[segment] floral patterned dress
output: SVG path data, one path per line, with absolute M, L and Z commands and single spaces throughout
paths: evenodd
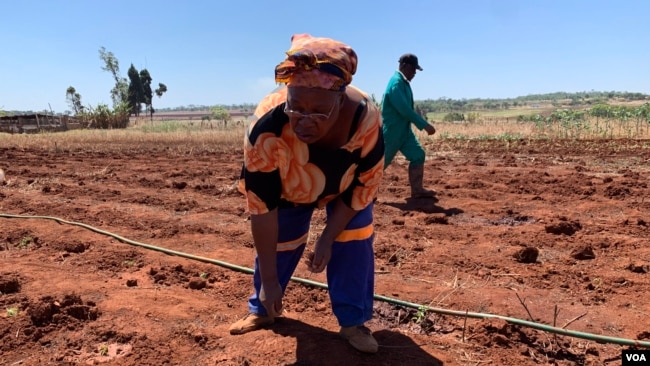
M 244 161 L 239 189 L 247 197 L 247 208 L 251 214 L 263 214 L 277 208 L 305 205 L 322 208 L 329 202 L 340 196 L 345 204 L 355 210 L 362 210 L 372 202 L 376 196 L 383 172 L 384 150 L 380 111 L 371 103 L 365 102 L 360 104 L 355 114 L 347 143 L 339 149 L 321 148 L 306 144 L 298 139 L 290 126 L 288 117 L 283 111 L 286 100 L 286 87 L 281 87 L 265 97 L 256 109 L 255 115 L 258 119 L 247 128 L 244 147 Z M 360 91 L 368 100 L 368 95 Z

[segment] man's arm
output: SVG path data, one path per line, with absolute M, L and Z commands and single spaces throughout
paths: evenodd
M 410 98 L 407 97 L 407 93 L 405 89 L 409 85 L 405 85 L 403 81 L 392 87 L 390 91 L 387 95 L 392 105 L 404 119 L 408 120 L 415 124 L 419 130 L 425 129 L 430 124 L 426 120 L 415 111 L 412 105 Z

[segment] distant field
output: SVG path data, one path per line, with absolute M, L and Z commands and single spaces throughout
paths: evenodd
M 505 109 L 468 111 L 464 112 L 466 122 L 442 122 L 447 112 L 427 114 L 428 120 L 435 122 L 437 133 L 432 137 L 420 131 L 417 135 L 424 140 L 453 139 L 463 140 L 474 139 L 497 139 L 508 140 L 524 138 L 535 139 L 555 139 L 630 138 L 645 139 L 650 138 L 650 126 L 647 108 L 642 110 L 644 114 L 637 113 L 622 117 L 617 115 L 605 119 L 583 114 L 584 118 L 573 118 L 572 114 L 558 114 L 557 110 L 565 109 L 586 110 L 590 105 L 574 106 L 564 105 L 555 107 L 548 101 Z M 230 110 L 231 118 L 229 122 L 205 118 L 211 113 L 207 110 L 195 111 L 163 111 L 153 114 L 153 121 L 148 115 L 142 114 L 138 117 L 131 117 L 128 128 L 118 133 L 114 131 L 107 134 L 111 135 L 123 133 L 138 141 L 162 138 L 178 139 L 182 136 L 198 134 L 205 138 L 208 144 L 218 141 L 225 146 L 224 139 L 234 147 L 239 146 L 243 131 L 252 114 L 251 110 Z M 62 146 L 71 141 L 84 140 L 87 135 L 63 133 L 60 137 L 65 141 L 60 141 L 58 146 Z M 18 144 L 27 143 L 28 139 L 11 135 L 0 134 L 0 141 L 4 144 L 12 140 Z M 540 114 L 546 117 L 555 113 L 559 115 L 551 119 L 547 118 L 522 121 L 518 116 L 529 116 Z M 637 107 L 644 105 L 645 101 L 610 103 L 610 105 Z M 469 123 L 466 117 L 472 112 L 479 115 Z M 106 131 L 92 132 L 88 131 L 89 135 L 96 134 L 105 135 Z M 54 135 L 46 134 L 41 137 L 52 140 Z M 207 139 L 207 131 L 211 132 Z
M 463 114 L 474 112 L 479 114 L 479 117 L 502 118 L 516 117 L 520 115 L 524 115 L 526 116 L 534 114 L 539 114 L 550 113 L 556 109 L 552 107 L 541 107 L 539 108 L 515 108 L 504 110 L 484 110 L 464 112 Z M 442 121 L 445 115 L 446 115 L 450 112 L 439 112 L 437 113 L 428 113 L 427 116 L 428 119 L 434 121 Z
M 588 109 L 590 105 L 575 106 L 571 106 L 568 104 L 570 100 L 559 106 L 554 106 L 550 103 L 546 102 L 540 103 L 534 108 L 529 105 L 525 106 L 494 110 L 473 110 L 462 112 L 466 117 L 468 113 L 478 113 L 480 118 L 488 118 L 488 119 L 517 117 L 521 115 L 527 116 L 537 114 L 548 115 L 558 109 L 562 109 L 566 108 L 571 109 Z M 608 101 L 608 104 L 632 107 L 638 107 L 648 102 L 646 101 Z M 446 115 L 450 112 L 438 112 L 434 113 L 428 113 L 427 118 L 432 121 L 442 121 L 445 115 Z
M 200 120 L 204 117 L 210 115 L 211 112 L 208 110 L 199 110 L 197 111 L 166 111 L 158 112 L 154 113 L 153 118 L 155 120 Z M 252 111 L 229 111 L 231 116 L 233 120 L 243 120 L 252 115 Z M 138 117 L 131 116 L 131 120 L 142 119 L 151 119 L 148 115 L 142 114 Z

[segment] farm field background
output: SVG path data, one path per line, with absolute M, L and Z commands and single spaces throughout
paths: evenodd
M 236 189 L 242 156 L 243 124 L 200 129 L 182 120 L 140 124 L 125 130 L 79 131 L 32 135 L 0 135 L 0 166 L 7 176 L 0 186 L 0 325 L 0 365 L 68 365 L 87 364 L 136 365 L 318 365 L 341 364 L 372 365 L 609 365 L 620 364 L 622 345 L 554 334 L 504 321 L 444 314 L 438 309 L 480 314 L 495 314 L 586 333 L 649 342 L 650 248 L 649 244 L 650 200 L 650 141 L 646 138 L 558 138 L 551 129 L 541 131 L 529 123 L 439 123 L 436 138 L 421 137 L 427 151 L 425 183 L 437 192 L 436 199 L 408 200 L 407 162 L 398 158 L 386 171 L 375 210 L 376 293 L 396 301 L 376 300 L 374 320 L 369 324 L 381 346 L 378 355 L 361 355 L 339 338 L 325 289 L 296 282 L 289 285 L 285 300 L 286 316 L 272 328 L 234 337 L 228 334 L 228 325 L 246 313 L 252 275 L 232 268 L 251 267 L 255 255 L 243 198 Z M 324 274 L 312 275 L 300 264 L 295 276 L 324 284 Z M 323 213 L 317 211 L 309 246 L 324 224 Z M 428 306 L 433 309 L 399 306 L 398 301 Z

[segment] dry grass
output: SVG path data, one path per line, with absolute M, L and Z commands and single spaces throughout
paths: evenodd
M 162 149 L 174 149 L 186 154 L 210 152 L 232 151 L 243 148 L 244 126 L 235 126 L 228 129 L 192 129 L 186 128 L 170 130 L 148 130 L 131 128 L 120 130 L 73 130 L 64 132 L 33 134 L 19 134 L 13 135 L 0 133 L 0 145 L 6 148 L 27 149 L 44 149 L 55 153 L 76 150 L 109 152 L 114 151 L 139 151 L 144 146 L 158 146 Z
M 534 124 L 530 123 L 498 122 L 494 123 L 477 122 L 472 124 L 468 123 L 455 123 L 439 122 L 434 124 L 437 130 L 435 138 L 490 138 L 488 137 L 497 138 L 504 136 L 512 136 L 533 137 L 540 134 L 536 128 Z
M 198 123 L 186 121 L 161 121 L 152 123 L 140 123 L 126 129 L 106 130 L 75 130 L 63 132 L 32 134 L 19 134 L 13 135 L 0 133 L 0 147 L 21 149 L 44 149 L 55 153 L 80 150 L 109 152 L 114 151 L 142 151 L 145 146 L 163 149 L 169 149 L 180 154 L 211 153 L 237 150 L 242 148 L 245 125 L 241 120 L 238 125 L 235 120 L 226 127 L 212 124 L 202 126 Z M 488 121 L 480 119 L 474 123 L 455 123 L 439 122 L 435 123 L 437 133 L 433 136 L 428 136 L 424 131 L 419 131 L 415 134 L 425 143 L 437 140 L 457 141 L 470 140 L 500 140 L 537 139 L 566 140 L 566 136 L 572 136 L 571 139 L 626 138 L 630 136 L 623 128 L 612 128 L 613 133 L 602 136 L 589 129 L 582 129 L 576 133 L 567 134 L 567 129 L 557 124 L 541 127 L 529 122 L 519 123 L 511 119 L 493 120 Z M 646 125 L 633 137 L 637 139 L 650 139 L 650 128 Z
M 624 125 L 619 121 L 614 121 L 609 125 L 606 133 L 602 130 L 604 126 L 602 120 L 598 126 L 594 120 L 587 121 L 583 127 L 568 127 L 555 123 L 539 126 L 531 122 L 517 122 L 513 119 L 507 119 L 485 120 L 481 119 L 474 123 L 468 123 L 438 122 L 434 123 L 437 132 L 432 139 L 455 139 L 459 140 L 476 139 L 494 139 L 509 140 L 522 138 L 527 139 L 553 139 L 560 140 L 569 138 L 574 139 L 598 139 L 603 138 L 620 139 L 624 138 L 645 139 L 650 139 L 650 124 L 642 122 L 637 128 L 635 122 L 631 121 Z M 431 140 L 424 131 L 418 131 L 418 137 Z

